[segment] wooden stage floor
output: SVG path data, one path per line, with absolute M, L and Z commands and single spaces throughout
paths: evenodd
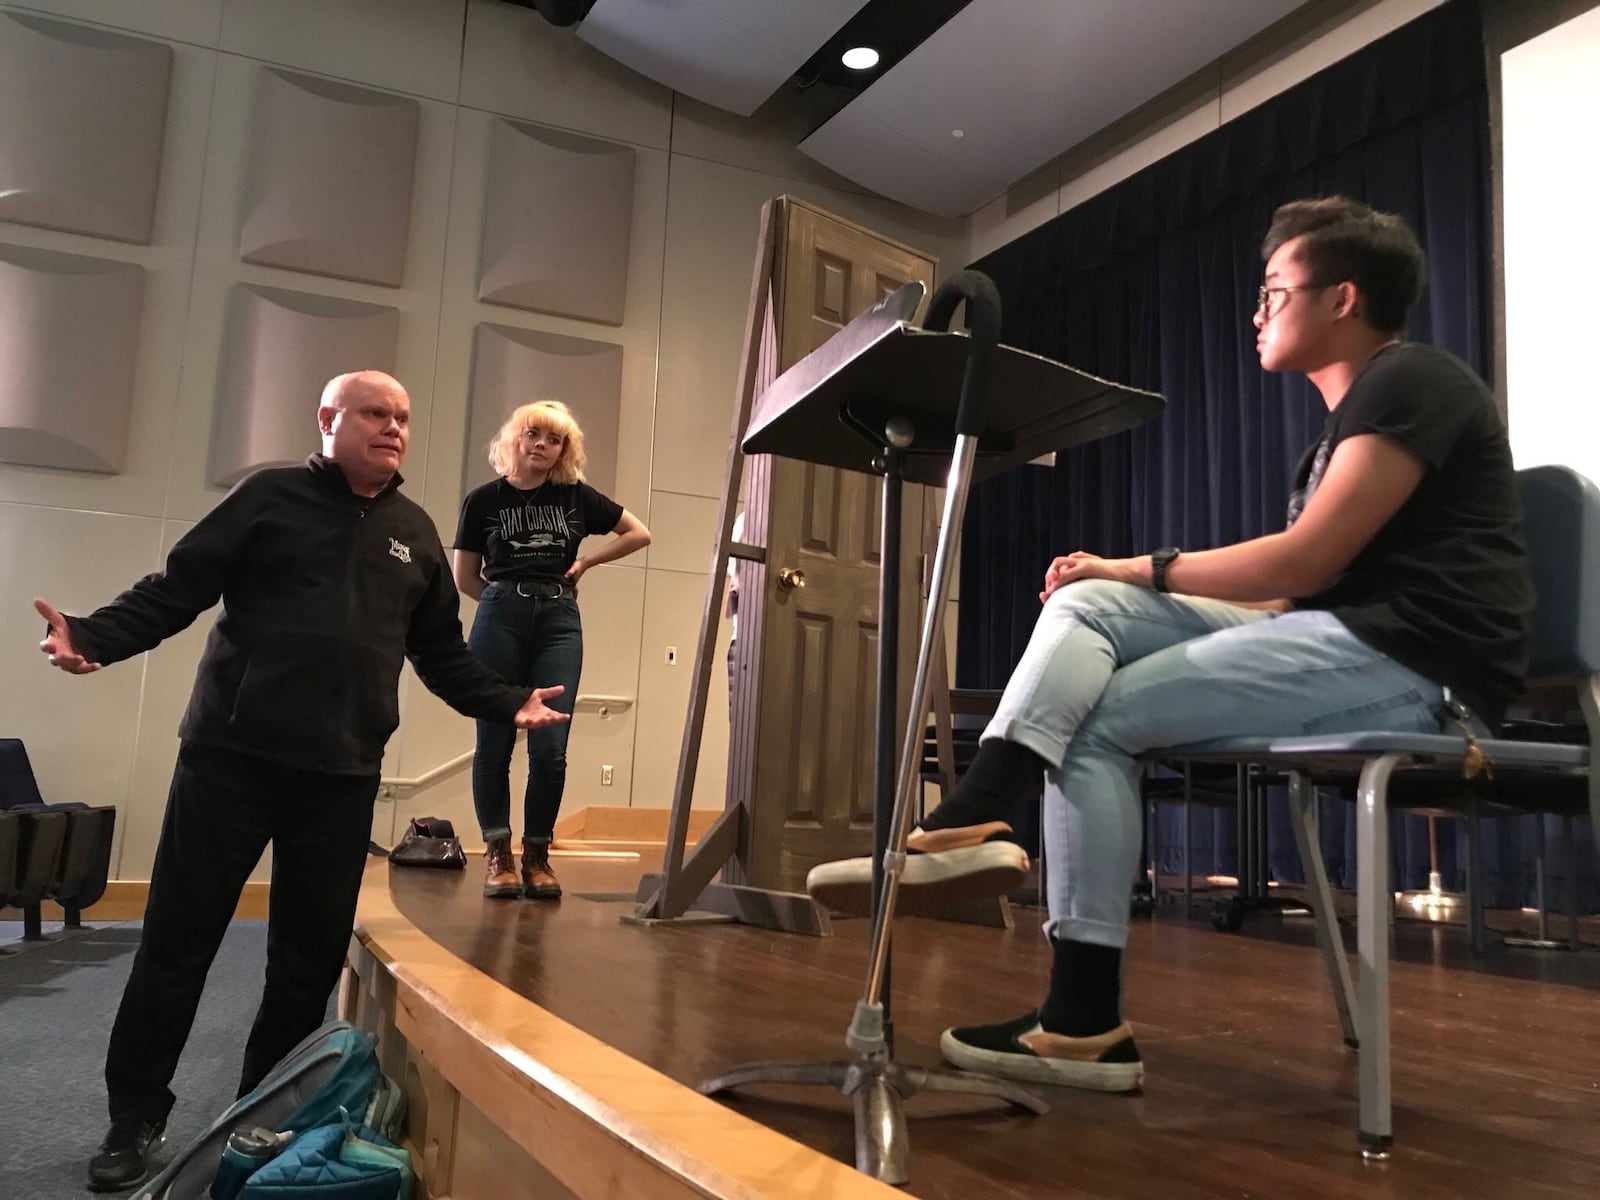
M 1393 970 L 1394 1158 L 1368 1165 L 1355 1153 L 1356 1058 L 1340 1044 L 1334 1010 L 1308 924 L 1229 935 L 1166 912 L 1134 927 L 1128 961 L 1129 1014 L 1145 1056 L 1147 1088 L 1134 1097 L 1041 1088 L 1053 1111 L 1043 1118 L 996 1109 L 960 1116 L 957 1100 L 923 1096 L 910 1101 L 912 1195 L 950 1198 L 1179 1197 L 1590 1197 L 1600 1194 L 1600 955 L 1492 948 L 1483 965 L 1470 966 L 1463 930 L 1401 922 Z M 404 917 L 441 946 L 562 1019 L 688 1086 L 747 1060 L 843 1058 L 843 1033 L 863 982 L 867 923 L 836 919 L 833 938 L 815 939 L 731 925 L 651 928 L 620 924 L 642 866 L 629 860 L 557 859 L 567 897 L 558 904 L 483 900 L 478 859 L 464 873 L 390 870 L 391 896 Z M 1049 959 L 1037 910 L 1018 908 L 1013 932 L 913 919 L 896 925 L 893 977 L 898 1056 L 904 1062 L 936 1065 L 938 1034 L 947 1025 L 1014 1016 L 1038 1000 Z M 779 1088 L 729 1102 L 745 1115 L 846 1163 L 853 1161 L 850 1103 L 824 1088 Z

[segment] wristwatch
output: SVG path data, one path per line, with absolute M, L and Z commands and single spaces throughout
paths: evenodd
M 1169 546 L 1152 551 L 1152 586 L 1155 591 L 1167 594 L 1170 590 L 1167 583 L 1167 573 L 1171 565 L 1180 555 L 1181 551 L 1176 547 Z

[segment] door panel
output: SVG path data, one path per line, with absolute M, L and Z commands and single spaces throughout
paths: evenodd
M 869 852 L 874 782 L 878 572 L 880 560 L 881 479 L 781 458 L 752 459 L 746 535 L 767 547 L 760 649 L 740 685 L 758 688 L 747 883 L 796 891 L 817 861 Z M 782 207 L 783 238 L 776 277 L 778 372 L 816 348 L 853 317 L 908 281 L 919 280 L 932 290 L 933 260 L 789 198 Z M 902 724 L 918 635 L 923 489 L 907 485 L 904 496 L 900 620 L 900 719 Z M 785 566 L 803 572 L 804 587 L 784 588 L 778 578 Z M 759 512 L 765 528 L 751 529 L 752 516 Z M 839 437 L 857 436 L 841 427 Z

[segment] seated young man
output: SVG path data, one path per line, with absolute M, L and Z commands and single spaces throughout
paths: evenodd
M 945 1031 L 941 1051 L 957 1066 L 1018 1079 L 1112 1091 L 1139 1087 L 1144 1067 L 1120 1003 L 1121 961 L 1141 840 L 1140 755 L 1149 750 L 1227 736 L 1286 736 L 1368 730 L 1438 732 L 1447 702 L 1463 702 L 1481 722 L 1494 723 L 1522 685 L 1532 590 L 1506 431 L 1485 387 L 1467 366 L 1444 352 L 1401 340 L 1405 315 L 1420 293 L 1424 255 L 1402 220 L 1338 197 L 1294 202 L 1277 210 L 1263 245 L 1265 276 L 1254 318 L 1260 363 L 1266 371 L 1303 371 L 1320 392 L 1329 412 L 1322 434 L 1298 465 L 1285 531 L 1225 547 L 1189 553 L 1168 547 L 1134 559 L 1103 559 L 1082 551 L 1054 559 L 1045 575 L 1041 615 L 968 774 L 913 835 L 901 885 L 907 911 L 955 894 L 1009 887 L 1027 866 L 1021 847 L 993 839 L 1015 799 L 1043 775 L 1052 971 L 1043 1004 L 1012 1020 Z M 870 883 L 870 861 L 860 858 L 816 867 L 807 886 L 825 904 L 860 909 Z

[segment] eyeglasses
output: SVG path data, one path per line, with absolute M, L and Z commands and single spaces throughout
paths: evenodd
M 1255 313 L 1262 314 L 1269 320 L 1282 309 L 1284 301 L 1274 298 L 1298 291 L 1323 290 L 1332 285 L 1307 284 L 1275 287 L 1261 286 L 1258 290 Z

